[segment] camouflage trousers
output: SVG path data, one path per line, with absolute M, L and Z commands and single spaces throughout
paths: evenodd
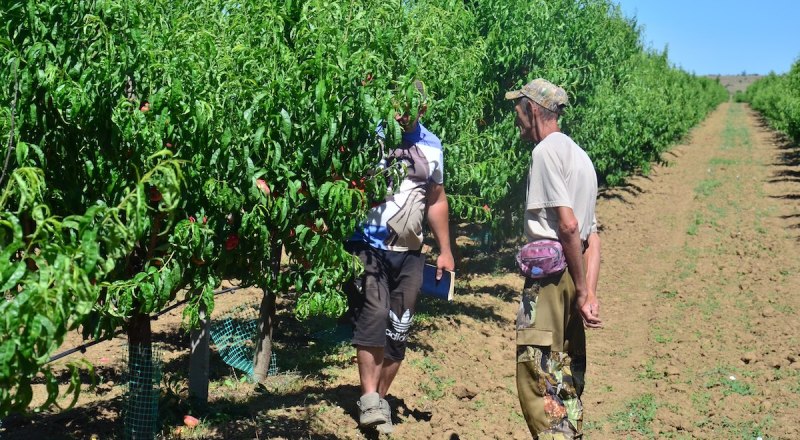
M 580 397 L 583 391 L 586 367 L 585 334 L 581 319 L 574 307 L 574 285 L 566 270 L 563 275 L 543 280 L 527 280 L 520 303 L 520 311 L 517 318 L 517 390 L 523 414 L 533 437 L 538 440 L 564 440 L 582 438 L 583 409 Z

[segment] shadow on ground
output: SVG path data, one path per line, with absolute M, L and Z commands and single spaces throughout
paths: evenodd
M 790 190 L 781 194 L 769 196 L 773 198 L 785 200 L 800 200 L 800 170 L 800 145 L 784 134 L 776 133 L 773 137 L 773 141 L 778 146 L 780 153 L 777 158 L 777 161 L 771 164 L 775 169 L 768 183 L 778 183 L 791 184 Z M 800 229 L 800 214 L 780 215 L 781 219 L 794 222 L 788 227 L 792 229 Z M 765 120 L 760 117 L 760 125 L 768 129 L 769 127 Z

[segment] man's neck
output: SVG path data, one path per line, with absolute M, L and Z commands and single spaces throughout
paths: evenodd
M 544 139 L 551 134 L 556 132 L 560 132 L 560 130 L 557 123 L 553 122 L 554 123 L 547 124 L 543 126 L 538 129 L 538 133 L 540 137 L 540 142 Z

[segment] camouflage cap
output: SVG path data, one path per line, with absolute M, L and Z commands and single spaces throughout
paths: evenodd
M 568 96 L 564 89 L 557 86 L 542 78 L 538 78 L 525 85 L 519 90 L 507 92 L 504 97 L 507 99 L 517 99 L 524 96 L 532 100 L 538 104 L 556 113 L 561 113 L 564 107 L 568 105 Z

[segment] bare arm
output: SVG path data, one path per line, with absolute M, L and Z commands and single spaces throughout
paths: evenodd
M 586 273 L 586 278 L 588 293 L 586 304 L 589 304 L 589 310 L 594 317 L 599 317 L 599 301 L 597 297 L 597 286 L 600 268 L 601 242 L 598 234 L 595 232 L 590 234 L 587 240 L 588 246 L 584 254 Z
M 593 304 L 589 302 L 590 294 L 587 279 L 587 272 L 584 261 L 577 220 L 572 209 L 568 207 L 555 207 L 559 219 L 558 236 L 563 248 L 569 271 L 575 285 L 577 295 L 576 306 L 582 317 L 587 327 L 599 327 L 603 324 L 598 317 L 591 310 Z M 595 270 L 595 282 L 600 270 Z
M 599 235 L 595 232 L 590 234 L 587 240 L 588 242 L 588 247 L 584 254 L 586 273 L 587 287 L 590 294 L 596 294 L 597 286 L 599 275 L 600 266 L 601 244 Z
M 427 197 L 428 212 L 427 216 L 429 224 L 439 247 L 439 256 L 437 260 L 437 279 L 441 279 L 443 269 L 452 271 L 454 268 L 454 260 L 450 246 L 449 229 L 449 208 L 443 184 L 431 184 Z

